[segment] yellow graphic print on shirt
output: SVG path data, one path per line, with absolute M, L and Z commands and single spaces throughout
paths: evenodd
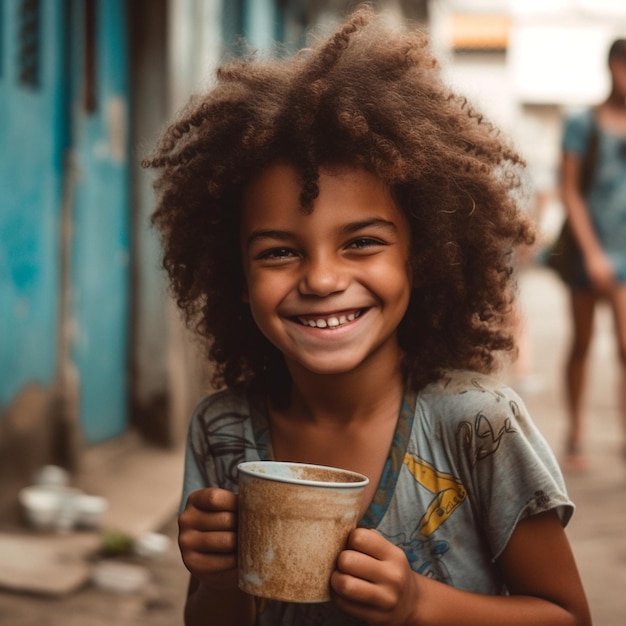
M 418 523 L 418 531 L 424 536 L 428 537 L 440 527 L 452 514 L 456 508 L 467 498 L 467 493 L 461 482 L 452 475 L 438 471 L 429 463 L 417 457 L 407 453 L 404 459 L 404 463 L 417 482 L 429 491 L 434 494 L 434 498 L 429 505 L 426 512 Z

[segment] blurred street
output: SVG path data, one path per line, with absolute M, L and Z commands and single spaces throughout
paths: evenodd
M 0 591 L 0 625 L 9 626 L 177 626 L 182 624 L 182 612 L 188 577 L 180 559 L 176 543 L 176 525 L 173 520 L 161 530 L 173 540 L 167 553 L 159 559 L 149 560 L 128 557 L 116 559 L 116 561 L 145 568 L 149 576 L 148 582 L 138 592 L 126 593 L 104 590 L 90 583 L 78 591 L 61 596 L 43 596 L 35 594 L 22 594 Z
M 577 511 L 568 529 L 590 602 L 595 626 L 623 626 L 626 614 L 626 533 L 624 526 L 626 515 L 626 462 L 622 453 L 623 440 L 621 435 L 614 391 L 617 383 L 610 317 L 607 310 L 599 310 L 588 399 L 588 432 L 589 450 L 593 464 L 588 472 L 580 474 L 565 474 L 570 494 L 577 505 Z M 176 528 L 173 510 L 170 520 L 162 530 L 173 540 L 168 551 L 161 559 L 140 561 L 150 574 L 148 585 L 136 593 L 118 593 L 103 590 L 91 585 L 61 598 L 47 598 L 0 591 L 0 624 L 8 626 L 174 626 L 182 623 L 182 609 L 188 576 L 180 561 L 176 545 Z M 527 393 L 520 389 L 535 420 L 556 452 L 560 456 L 565 417 L 560 392 L 560 373 L 568 321 L 564 291 L 557 279 L 546 269 L 532 268 L 521 274 L 521 295 L 531 337 L 535 368 L 544 386 Z M 145 490 L 158 496 L 148 483 Z
M 350 0 L 248 0 L 126 0 L 43 2 L 0 0 L 0 245 L 0 626 L 177 626 L 181 623 L 188 576 L 178 552 L 176 514 L 182 484 L 184 435 L 191 410 L 205 391 L 204 349 L 184 326 L 166 287 L 157 232 L 149 223 L 155 206 L 152 171 L 139 165 L 191 95 L 212 86 L 216 69 L 225 60 L 255 49 L 261 57 L 291 52 L 332 28 L 357 2 Z M 534 201 L 528 209 L 541 224 L 546 241 L 556 236 L 563 214 L 558 191 L 561 163 L 561 134 L 566 114 L 602 102 L 611 83 L 605 56 L 611 39 L 626 34 L 626 0 L 370 0 L 392 22 L 428 32 L 446 82 L 502 131 L 526 160 Z M 618 371 L 610 312 L 602 307 L 597 316 L 586 402 L 587 447 L 593 465 L 587 472 L 566 474 L 568 489 L 578 508 L 568 529 L 597 626 L 625 626 L 626 617 L 626 449 L 617 406 Z M 533 377 L 516 382 L 512 368 L 501 375 L 520 393 L 557 456 L 561 457 L 566 421 L 561 377 L 569 323 L 565 289 L 549 270 L 534 266 L 520 270 L 521 298 L 531 345 Z M 34 531 L 16 520 L 18 493 L 50 462 L 71 470 L 73 499 L 57 495 L 55 531 Z
M 587 437 L 592 466 L 588 473 L 565 473 L 569 492 L 577 508 L 568 530 L 590 603 L 595 626 L 622 626 L 626 621 L 626 533 L 626 458 L 624 454 L 624 441 L 617 404 L 618 374 L 610 311 L 602 306 L 596 314 L 596 327 L 590 364 L 587 399 Z M 521 275 L 521 295 L 531 337 L 535 369 L 543 380 L 544 389 L 537 393 L 523 395 L 531 414 L 557 455 L 561 456 L 566 419 L 561 390 L 561 375 L 566 337 L 569 331 L 566 291 L 549 269 L 532 268 Z

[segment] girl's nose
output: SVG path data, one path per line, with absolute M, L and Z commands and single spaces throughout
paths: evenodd
M 325 296 L 341 291 L 345 290 L 349 281 L 346 269 L 339 261 L 326 258 L 322 259 L 318 258 L 309 261 L 303 265 L 303 271 L 300 282 L 300 292 L 306 295 Z

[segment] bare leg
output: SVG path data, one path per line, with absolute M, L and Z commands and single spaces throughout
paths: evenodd
M 614 323 L 618 347 L 618 351 L 620 367 L 619 396 L 618 400 L 624 436 L 624 456 L 626 459 L 626 285 L 619 285 L 610 295 L 610 301 L 614 317 Z
M 574 290 L 571 294 L 572 336 L 571 344 L 566 364 L 566 391 L 567 409 L 569 413 L 569 426 L 567 436 L 567 452 L 566 465 L 571 469 L 582 469 L 588 464 L 583 452 L 583 442 L 584 436 L 582 418 L 582 410 L 584 390 L 586 381 L 586 370 L 587 358 L 592 335 L 595 309 L 597 298 L 593 292 Z

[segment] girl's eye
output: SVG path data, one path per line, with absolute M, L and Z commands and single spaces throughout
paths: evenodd
M 264 251 L 258 255 L 259 259 L 272 261 L 273 260 L 284 260 L 295 256 L 295 253 L 291 250 L 287 248 L 275 248 Z
M 377 246 L 382 246 L 387 244 L 378 239 L 371 238 L 367 237 L 361 237 L 350 242 L 347 248 L 358 249 L 364 249 L 371 248 Z

